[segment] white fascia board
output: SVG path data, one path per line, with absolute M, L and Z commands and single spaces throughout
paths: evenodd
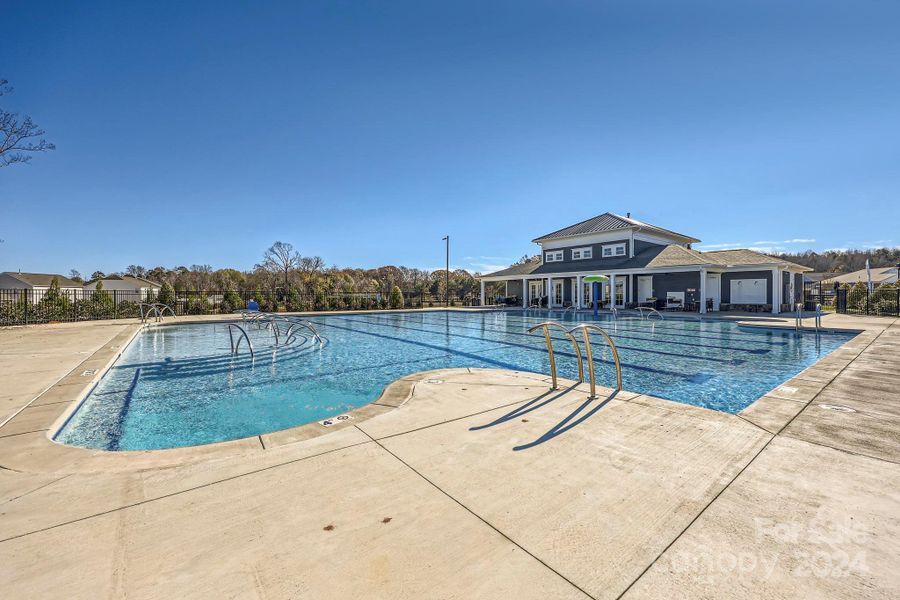
M 637 240 L 644 241 L 660 245 L 669 245 L 673 244 L 680 245 L 684 245 L 691 242 L 686 242 L 681 238 L 671 237 L 673 238 L 668 238 L 656 236 L 641 232 L 634 232 L 634 239 Z
M 609 231 L 569 236 L 562 238 L 554 239 L 543 242 L 537 241 L 544 251 L 583 245 L 588 245 L 613 241 L 626 241 L 630 238 L 629 227 Z

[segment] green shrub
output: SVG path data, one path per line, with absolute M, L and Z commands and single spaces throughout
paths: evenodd
M 391 309 L 400 309 L 404 307 L 404 298 L 402 292 L 398 286 L 394 286 L 391 290 L 388 302 Z
M 212 311 L 212 307 L 205 294 L 196 294 L 198 295 L 189 296 L 185 304 L 185 313 L 192 315 L 201 315 L 210 314 Z
M 165 281 L 162 285 L 157 297 L 157 302 L 170 306 L 174 311 L 176 300 L 175 291 L 171 284 Z

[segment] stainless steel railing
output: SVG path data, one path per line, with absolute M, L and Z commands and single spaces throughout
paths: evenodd
M 593 358 L 593 354 L 590 339 L 590 333 L 595 332 L 601 334 L 611 350 L 616 372 L 616 391 L 622 390 L 622 377 L 621 364 L 616 346 L 610 335 L 602 328 L 596 325 L 585 323 L 574 327 L 569 333 L 579 330 L 581 331 L 585 346 L 585 353 L 588 364 L 590 384 L 590 398 L 596 398 L 596 381 Z
M 318 342 L 320 347 L 324 346 L 325 341 L 316 328 L 309 321 L 301 320 L 297 320 L 295 321 L 288 321 L 291 323 L 287 331 L 285 338 L 285 343 L 289 344 L 293 338 L 295 329 L 298 328 L 304 328 L 311 332 Z
M 232 323 L 227 323 L 226 325 L 228 329 L 231 348 L 231 354 L 236 354 L 242 339 L 246 340 L 248 348 L 250 352 L 251 358 L 255 358 L 255 355 L 252 343 L 244 328 L 239 325 Z M 237 329 L 241 335 L 235 344 L 233 333 L 233 329 Z
M 552 340 L 550 333 L 550 328 L 557 328 L 561 330 L 572 343 L 575 351 L 578 363 L 579 379 L 579 383 L 584 381 L 583 363 L 581 351 L 577 339 L 564 326 L 557 322 L 553 321 L 546 321 L 528 329 L 528 334 L 542 328 L 547 348 L 550 366 L 553 390 L 558 389 L 556 363 Z
M 585 323 L 567 330 L 562 324 L 554 321 L 546 321 L 528 329 L 528 333 L 532 333 L 542 328 L 547 348 L 551 373 L 552 385 L 551 389 L 558 389 L 557 369 L 554 349 L 550 332 L 551 328 L 559 328 L 572 343 L 576 353 L 579 375 L 579 383 L 584 382 L 583 359 L 579 343 L 574 334 L 577 330 L 581 332 L 585 348 L 585 358 L 588 364 L 590 389 L 590 398 L 596 398 L 596 379 L 590 333 L 600 333 L 611 350 L 616 372 L 616 390 L 622 390 L 622 377 L 621 364 L 615 343 L 606 331 L 597 325 Z
M 139 305 L 140 317 L 142 322 L 146 322 L 150 316 L 151 313 L 154 314 L 156 322 L 160 322 L 166 310 L 168 310 L 172 317 L 176 317 L 174 310 L 169 306 L 163 303 L 140 303 Z
M 636 307 L 634 310 L 638 311 L 642 318 L 648 321 L 650 317 L 655 314 L 659 320 L 664 320 L 663 316 L 659 311 L 654 308 L 648 307 Z
M 799 333 L 803 328 L 803 303 L 796 303 L 795 308 L 795 328 Z
M 817 302 L 815 309 L 815 327 L 816 331 L 820 331 L 822 324 L 821 325 L 822 318 L 822 305 Z

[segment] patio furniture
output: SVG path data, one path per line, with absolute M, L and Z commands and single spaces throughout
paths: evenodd
M 684 292 L 668 292 L 666 298 L 666 303 L 665 310 L 682 310 L 684 307 Z

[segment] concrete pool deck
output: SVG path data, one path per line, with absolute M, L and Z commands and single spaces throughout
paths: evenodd
M 0 329 L 0 465 L 0 594 L 8 598 L 65 597 L 458 598 L 584 598 L 729 597 L 878 598 L 900 596 L 900 395 L 894 380 L 900 372 L 900 325 L 895 319 L 825 316 L 825 327 L 864 330 L 859 336 L 734 416 L 642 395 L 603 389 L 602 400 L 588 402 L 586 384 L 549 392 L 546 376 L 508 371 L 456 369 L 404 377 L 360 418 L 312 438 L 292 430 L 235 442 L 168 451 L 108 453 L 59 446 L 47 440 L 47 432 L 96 375 L 136 331 L 134 323 L 104 322 Z M 793 320 L 765 317 L 766 326 L 793 326 Z

